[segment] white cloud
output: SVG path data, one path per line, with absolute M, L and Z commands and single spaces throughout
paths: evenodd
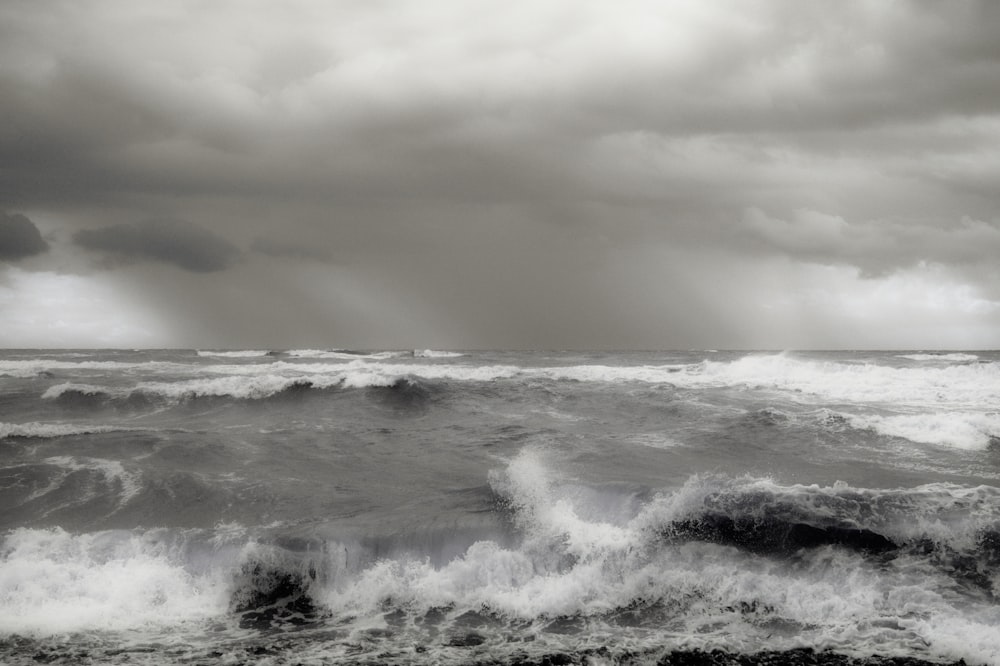
M 121 289 L 97 276 L 85 276 L 44 271 L 30 272 L 10 267 L 0 282 L 0 311 L 4 320 L 0 330 L 0 347 L 108 347 L 161 346 L 169 344 L 170 336 L 153 310 L 136 303 L 123 301 Z

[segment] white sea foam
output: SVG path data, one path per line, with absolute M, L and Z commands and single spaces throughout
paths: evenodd
M 904 438 L 916 442 L 948 446 L 963 449 L 983 450 L 989 447 L 991 443 L 1000 439 L 1000 413 L 968 412 L 950 412 L 886 415 L 846 416 L 852 426 L 861 429 L 870 429 L 882 435 Z
M 89 630 L 127 630 L 159 625 L 173 625 L 220 615 L 227 609 L 227 579 L 220 575 L 194 575 L 185 569 L 183 559 L 156 539 L 156 533 L 101 532 L 92 534 L 74 535 L 58 528 L 43 530 L 21 528 L 4 535 L 0 552 L 0 634 L 52 635 Z
M 198 357 L 214 357 L 237 358 L 246 358 L 265 357 L 272 353 L 268 350 L 243 350 L 221 351 L 197 350 Z
M 855 364 L 799 359 L 781 355 L 751 355 L 729 362 L 705 362 L 696 366 L 688 366 L 666 381 L 694 388 L 705 386 L 740 386 L 780 390 L 834 401 L 874 403 L 907 403 L 918 405 L 958 407 L 963 405 L 990 408 L 1000 403 L 1000 364 L 990 363 L 921 367 L 896 368 L 874 364 Z

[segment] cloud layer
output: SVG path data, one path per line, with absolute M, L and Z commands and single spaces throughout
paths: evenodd
M 1000 277 L 993 258 L 1000 241 L 1000 4 L 984 0 L 947 5 L 920 1 L 769 2 L 537 2 L 514 6 L 482 1 L 335 3 L 303 0 L 277 5 L 175 2 L 160 6 L 101 0 L 93 3 L 5 3 L 0 14 L 0 204 L 27 212 L 71 252 L 100 252 L 125 289 L 143 289 L 155 303 L 194 305 L 153 268 L 163 263 L 203 277 L 195 297 L 218 318 L 212 330 L 177 327 L 175 339 L 215 345 L 256 326 L 280 346 L 282 334 L 242 301 L 240 283 L 288 289 L 289 320 L 309 321 L 340 344 L 511 346 L 857 346 L 859 327 L 840 298 L 882 288 L 912 297 L 916 285 L 950 285 L 973 301 L 1000 302 Z M 870 310 L 874 330 L 909 330 L 945 315 L 906 306 Z M 966 344 L 963 331 L 1000 324 L 992 308 L 956 311 L 952 334 L 936 333 L 941 346 Z M 398 328 L 426 336 L 419 342 L 384 333 Z M 1000 337 L 983 334 L 975 342 L 1000 347 Z M 773 327 L 757 333 L 766 308 Z M 327 283 L 331 301 L 308 282 Z

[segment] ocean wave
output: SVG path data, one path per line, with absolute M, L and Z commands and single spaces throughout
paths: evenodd
M 207 397 L 225 397 L 242 400 L 260 400 L 298 389 L 333 389 L 387 388 L 421 380 L 487 381 L 517 375 L 517 367 L 481 367 L 419 366 L 411 364 L 376 364 L 361 362 L 333 365 L 283 363 L 279 362 L 263 366 L 272 372 L 248 371 L 246 366 L 240 371 L 225 375 L 165 382 L 161 381 L 141 382 L 129 387 L 111 387 L 68 382 L 50 386 L 41 396 L 48 400 L 104 400 L 119 401 L 143 398 L 176 401 Z
M 915 354 L 906 354 L 898 355 L 898 358 L 902 358 L 915 361 L 957 362 L 970 362 L 978 360 L 979 356 L 975 354 L 963 353 L 919 353 Z
M 48 387 L 41 395 L 42 399 L 49 400 L 60 400 L 68 398 L 99 398 L 112 396 L 117 392 L 121 392 L 120 390 L 89 384 L 81 384 L 69 382 L 65 382 Z
M 770 480 L 751 477 L 737 478 L 710 475 L 691 477 L 679 491 L 661 497 L 651 505 L 647 520 L 652 528 L 657 530 L 676 522 L 690 521 L 704 515 L 719 515 L 751 521 L 780 520 L 789 524 L 800 523 L 823 529 L 828 527 L 864 530 L 878 534 L 897 545 L 922 543 L 928 541 L 959 551 L 975 553 L 983 535 L 1000 527 L 1000 489 L 989 486 L 966 487 L 947 483 L 928 484 L 912 488 L 882 489 L 856 488 L 840 482 L 831 486 L 805 485 L 782 486 Z
M 196 354 L 200 357 L 214 357 L 237 358 L 249 358 L 266 357 L 274 354 L 268 350 L 243 350 L 219 351 L 197 350 Z
M 286 351 L 287 355 L 293 357 L 324 359 L 351 360 L 367 359 L 372 360 L 382 360 L 407 356 L 411 356 L 410 352 L 396 351 L 365 352 L 361 351 L 339 350 L 297 349 Z
M 452 382 L 536 381 L 663 385 L 686 389 L 734 388 L 740 390 L 766 390 L 782 392 L 787 399 L 801 403 L 837 402 L 864 405 L 905 406 L 912 409 L 926 408 L 930 412 L 956 411 L 962 414 L 994 409 L 1000 402 L 1000 364 L 986 363 L 910 368 L 800 360 L 781 355 L 749 356 L 734 361 L 687 364 L 627 366 L 577 365 L 563 367 L 424 363 L 395 360 L 373 360 L 352 355 L 346 362 L 279 361 L 250 364 L 208 365 L 188 370 L 187 378 L 171 381 L 145 381 L 129 389 L 102 387 L 92 384 L 63 383 L 48 388 L 43 397 L 54 398 L 72 389 L 82 396 L 104 394 L 119 398 L 126 393 L 138 391 L 170 399 L 201 396 L 228 396 L 238 399 L 261 399 L 284 391 L 293 386 L 325 389 L 333 387 L 360 388 L 390 386 L 405 378 Z
M 847 420 L 854 428 L 871 430 L 881 435 L 903 438 L 915 442 L 972 450 L 984 450 L 1000 443 L 1000 413 L 968 412 L 955 411 L 948 412 L 888 415 L 846 415 Z
M 456 358 L 465 356 L 465 354 L 458 352 L 425 349 L 423 350 L 414 350 L 412 353 L 413 357 L 418 358 Z
M 917 405 L 950 406 L 991 406 L 1000 403 L 1000 363 L 965 364 L 929 367 L 897 368 L 874 364 L 857 364 L 799 359 L 780 354 L 747 356 L 730 362 L 704 362 L 696 366 L 685 367 L 669 381 L 681 386 L 694 388 L 727 386 L 772 389 L 830 400 L 860 403 L 905 403 Z
M 346 352 L 326 350 L 304 349 L 290 350 L 285 353 L 291 357 L 305 358 L 326 359 L 351 360 L 356 360 L 363 354 L 358 354 Z

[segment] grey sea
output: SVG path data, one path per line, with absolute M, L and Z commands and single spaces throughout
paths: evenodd
M 0 353 L 0 663 L 295 664 L 890 664 L 937 663 L 1000 664 L 1000 352 L 637 352 L 631 353 L 294 350 L 198 351 L 7 350 Z

